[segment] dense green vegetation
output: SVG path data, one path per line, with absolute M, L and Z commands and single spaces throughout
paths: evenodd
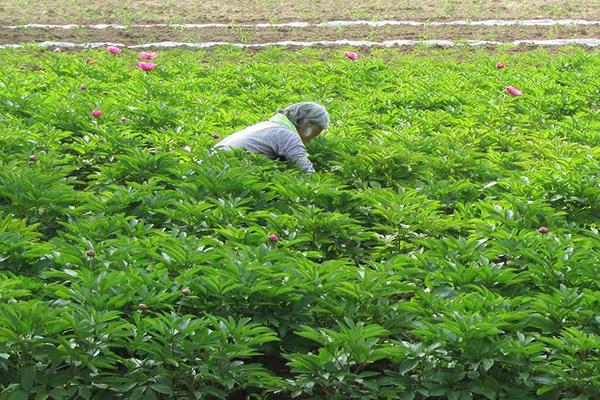
M 253 53 L 227 48 L 211 52 L 161 51 L 153 71 L 137 70 L 137 54 L 128 49 L 115 56 L 103 50 L 54 54 L 33 49 L 0 51 L 0 399 L 426 399 L 595 399 L 600 388 L 600 53 L 571 48 L 553 56 L 542 50 L 514 54 L 476 50 L 419 50 L 407 55 L 394 50 L 374 50 L 354 62 L 344 59 L 343 50 L 265 50 Z M 308 176 L 292 165 L 241 152 L 210 152 L 215 131 L 222 136 L 271 116 L 276 108 L 305 99 L 325 103 L 332 117 L 332 128 L 307 146 L 318 173 Z M 509 84 L 524 92 L 519 98 L 504 92 Z

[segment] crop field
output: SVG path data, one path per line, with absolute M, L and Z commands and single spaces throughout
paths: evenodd
M 138 69 L 138 52 L 126 49 L 116 56 L 103 49 L 55 53 L 30 46 L 0 51 L 0 398 L 9 400 L 80 399 L 578 399 L 599 399 L 600 385 L 600 52 L 573 47 L 512 53 L 511 49 L 434 49 L 417 46 L 411 53 L 384 48 L 361 52 L 355 62 L 344 57 L 344 48 L 244 50 L 224 46 L 212 51 L 160 50 L 151 70 Z M 240 151 L 224 152 L 210 150 L 218 138 L 270 117 L 277 108 L 301 100 L 316 100 L 329 108 L 332 126 L 306 147 L 318 173 L 306 175 L 296 166 Z

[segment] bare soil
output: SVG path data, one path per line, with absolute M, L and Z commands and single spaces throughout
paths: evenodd
M 9 25 L 30 23 L 79 24 L 104 23 L 117 23 L 124 24 L 206 22 L 280 22 L 298 20 L 310 21 L 367 19 L 372 20 L 393 19 L 432 20 L 481 19 L 504 19 L 563 18 L 600 20 L 600 7 L 597 0 L 455 0 L 310 0 L 130 0 L 126 2 L 121 0 L 4 0 L 0 4 L 0 24 Z
M 49 41 L 63 41 L 79 43 L 100 42 L 110 42 L 134 45 L 165 41 L 188 42 L 204 42 L 261 43 L 289 40 L 301 41 L 334 40 L 344 39 L 378 41 L 400 39 L 420 40 L 439 39 L 459 40 L 461 39 L 488 40 L 504 42 L 526 39 L 600 38 L 600 26 L 581 26 L 569 27 L 565 26 L 543 27 L 510 26 L 498 27 L 464 26 L 436 26 L 432 27 L 392 26 L 376 28 L 364 26 L 354 26 L 339 28 L 243 28 L 237 27 L 217 28 L 185 29 L 164 27 L 158 28 L 137 28 L 128 30 L 110 29 L 99 30 L 95 29 L 16 29 L 4 30 L 0 38 L 0 43 L 7 44 Z

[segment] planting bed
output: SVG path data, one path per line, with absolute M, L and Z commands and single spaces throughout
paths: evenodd
M 277 48 L 247 51 L 224 47 L 210 52 L 164 51 L 142 72 L 137 53 L 126 49 L 116 56 L 103 49 L 57 53 L 33 48 L 0 50 L 0 398 L 5 399 L 460 399 L 597 399 L 600 388 L 600 84 L 600 52 L 571 48 L 522 52 L 417 48 L 409 52 L 372 49 L 354 62 L 344 58 L 344 50 L 306 49 L 292 52 Z M 269 117 L 278 108 L 303 99 L 326 104 L 333 120 L 330 129 L 307 146 L 318 173 L 308 176 L 294 166 L 245 153 L 210 151 L 214 139 Z
M 61 41 L 77 43 L 91 43 L 104 42 L 121 43 L 127 45 L 139 45 L 158 42 L 230 42 L 246 44 L 257 43 L 266 43 L 291 40 L 300 42 L 323 40 L 365 40 L 378 42 L 395 39 L 416 40 L 429 40 L 433 39 L 456 40 L 464 39 L 509 42 L 525 39 L 531 40 L 572 39 L 600 39 L 600 24 L 596 25 L 538 26 L 398 26 L 371 27 L 363 25 L 342 27 L 308 27 L 304 28 L 286 27 L 267 28 L 261 27 L 242 27 L 238 26 L 205 28 L 159 27 L 133 27 L 129 29 L 91 29 L 82 27 L 74 29 L 50 28 L 32 28 L 4 29 L 0 38 L 0 45 L 47 41 Z

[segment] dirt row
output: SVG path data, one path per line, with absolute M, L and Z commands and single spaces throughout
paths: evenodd
M 446 39 L 451 40 L 469 39 L 508 42 L 516 40 L 545 39 L 600 38 L 600 26 L 578 26 L 574 27 L 560 26 L 546 27 L 524 26 L 485 27 L 477 26 L 436 26 L 432 27 L 390 26 L 375 28 L 364 26 L 353 26 L 336 28 L 243 28 L 239 27 L 188 29 L 161 27 L 163 28 L 137 28 L 128 30 L 108 29 L 103 30 L 84 28 L 66 30 L 62 29 L 4 29 L 0 31 L 0 44 L 11 44 L 50 41 L 63 41 L 79 43 L 110 42 L 134 45 L 165 41 L 188 42 L 207 42 L 262 43 L 291 40 L 299 41 L 334 40 L 343 39 L 377 41 L 401 39 L 416 40 Z
M 427 20 L 488 19 L 531 19 L 540 18 L 559 19 L 563 18 L 600 20 L 600 8 L 597 0 L 473 0 L 362 0 L 358 1 L 338 0 L 201 0 L 102 0 L 2 0 L 0 4 L 0 24 L 7 25 L 33 23 L 75 24 L 114 23 L 129 24 L 133 23 L 234 22 L 279 22 L 297 20 L 308 21 L 373 19 Z

